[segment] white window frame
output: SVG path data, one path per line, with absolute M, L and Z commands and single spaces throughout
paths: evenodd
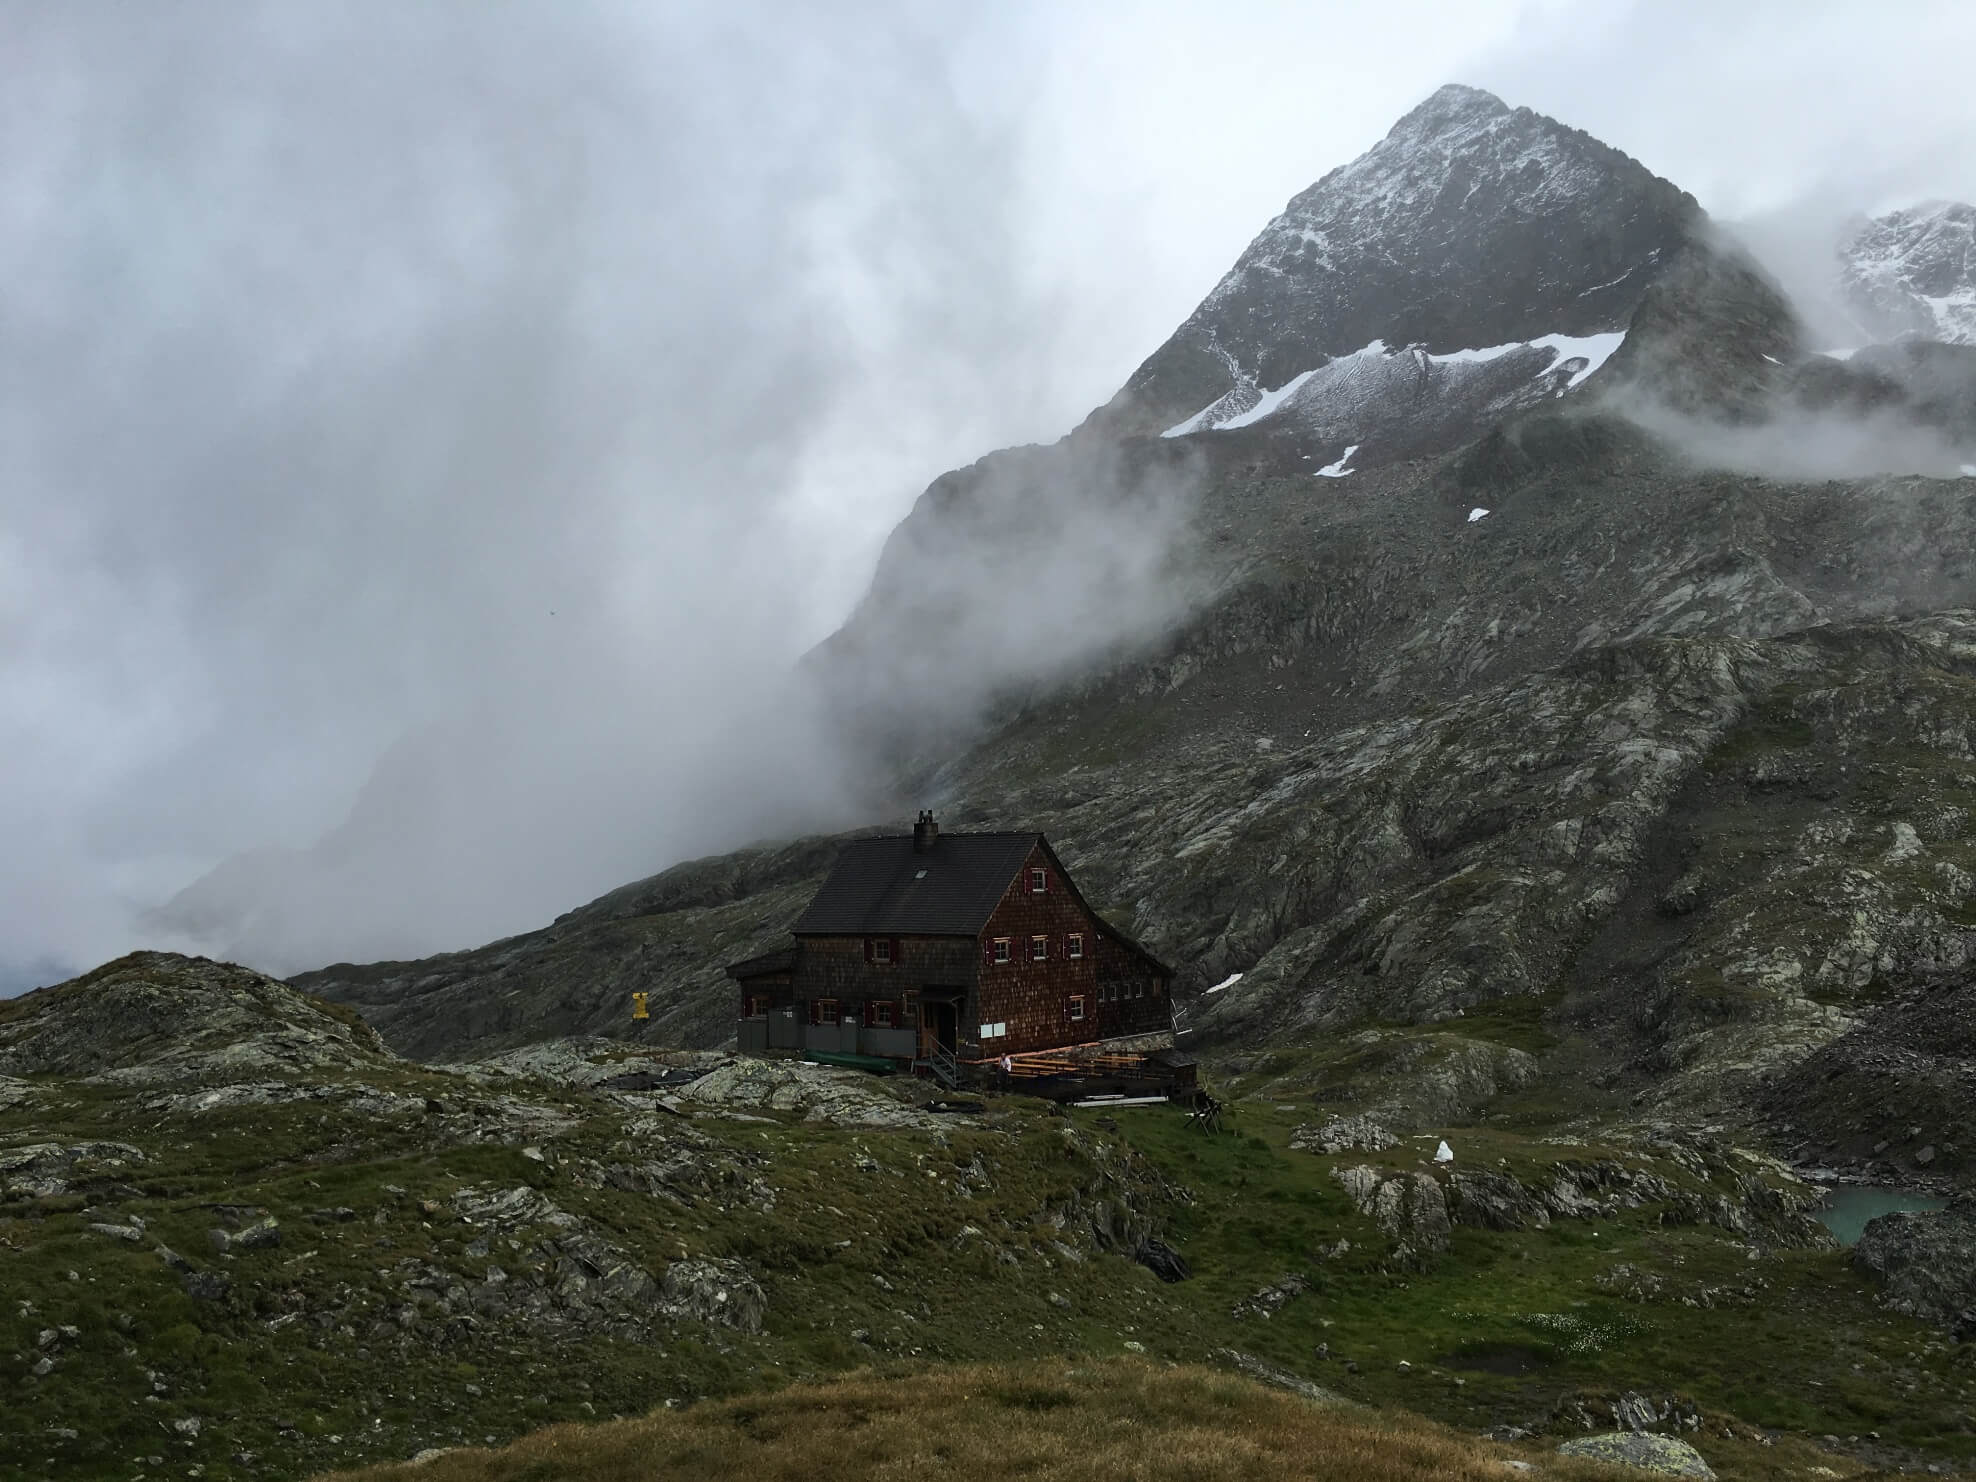
M 1007 965 L 1013 961 L 1012 944 L 1013 939 L 1009 937 L 1000 937 L 992 939 L 992 961 L 999 965 Z
M 892 954 L 892 943 L 890 938 L 879 938 L 873 940 L 873 960 L 875 964 L 884 965 L 892 965 L 894 960 Z
M 1072 1022 L 1079 1022 L 1085 1020 L 1087 1004 L 1085 995 L 1079 994 L 1070 996 L 1069 1005 L 1069 1017 Z
M 1031 936 L 1031 962 L 1045 962 L 1049 960 L 1049 940 L 1047 934 L 1039 934 Z
M 1047 892 L 1048 871 L 1043 867 L 1031 867 L 1030 872 L 1030 893 L 1035 894 L 1042 894 Z
M 1081 960 L 1084 955 L 1084 933 L 1072 933 L 1067 935 L 1066 960 Z

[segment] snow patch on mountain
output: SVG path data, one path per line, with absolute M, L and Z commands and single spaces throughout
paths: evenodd
M 1274 413 L 1317 373 L 1314 369 L 1303 372 L 1275 391 L 1261 393 L 1251 407 L 1239 414 L 1215 425 L 1225 429 L 1233 429 L 1251 425 Z
M 1457 413 L 1471 417 L 1499 414 L 1579 385 L 1610 358 L 1624 340 L 1624 331 L 1580 336 L 1552 333 L 1527 341 L 1434 354 L 1418 345 L 1395 349 L 1376 339 L 1357 351 L 1295 375 L 1278 388 L 1265 391 L 1247 381 L 1161 433 L 1169 438 L 1294 420 L 1313 431 L 1334 436 L 1364 435 L 1375 425 L 1438 423 Z
M 1624 341 L 1625 331 L 1619 331 L 1585 336 L 1550 334 L 1531 340 L 1478 349 L 1453 351 L 1431 357 L 1436 360 L 1451 362 L 1489 362 L 1525 346 L 1553 349 L 1564 362 L 1580 361 L 1579 367 L 1571 371 L 1566 389 L 1579 385 L 1605 363 Z
M 1346 448 L 1342 455 L 1335 461 L 1316 471 L 1316 476 L 1323 477 L 1339 478 L 1348 476 L 1352 471 L 1347 465 L 1362 445 L 1352 444 Z

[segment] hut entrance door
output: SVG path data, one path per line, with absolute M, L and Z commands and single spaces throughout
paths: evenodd
M 951 1001 L 922 999 L 920 1018 L 920 1054 L 927 1057 L 936 1049 L 952 1054 L 957 1050 L 957 1005 Z

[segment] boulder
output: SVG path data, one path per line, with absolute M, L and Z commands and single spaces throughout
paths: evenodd
M 660 1308 L 668 1316 L 734 1328 L 751 1334 L 760 1332 L 766 1307 L 766 1294 L 738 1260 L 690 1259 L 671 1263 L 661 1281 Z
M 1557 1447 L 1559 1454 L 1630 1467 L 1666 1476 L 1711 1479 L 1716 1475 L 1694 1447 L 1676 1438 L 1642 1431 L 1625 1431 L 1589 1436 L 1568 1441 Z
M 271 1216 L 227 1237 L 225 1231 L 215 1230 L 209 1234 L 222 1237 L 219 1243 L 221 1249 L 251 1250 L 275 1247 L 281 1243 L 281 1231 L 277 1221 Z
M 1234 1305 L 1231 1315 L 1237 1318 L 1256 1317 L 1271 1318 L 1291 1300 L 1309 1290 L 1309 1283 L 1299 1275 L 1287 1274 L 1274 1284 L 1263 1288 Z
M 1140 1241 L 1133 1252 L 1133 1259 L 1150 1270 L 1164 1282 L 1171 1284 L 1186 1280 L 1191 1276 L 1191 1269 L 1183 1256 L 1158 1239 L 1147 1238 Z
M 1867 1224 L 1853 1250 L 1853 1263 L 1881 1284 L 1888 1307 L 1943 1328 L 1959 1339 L 1976 1339 L 1976 1195 L 1965 1195 L 1941 1212 L 1882 1215 Z

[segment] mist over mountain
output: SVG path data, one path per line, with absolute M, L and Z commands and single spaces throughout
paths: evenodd
M 1433 95 L 1369 152 L 1301 195 L 1108 405 L 1055 445 L 1004 450 L 934 482 L 889 541 L 865 601 L 804 663 L 797 691 L 862 767 L 867 824 L 935 802 L 960 826 L 1045 827 L 1105 903 L 1172 959 L 1195 990 L 1242 971 L 1244 988 L 1203 1004 L 1202 1032 L 1258 1042 L 1387 1010 L 1433 1020 L 1506 994 L 1555 995 L 1596 923 L 1638 888 L 1647 850 L 1707 758 L 1748 723 L 1820 649 L 1739 650 L 1829 625 L 1884 622 L 1976 599 L 1963 462 L 1976 458 L 1965 349 L 1915 340 L 1828 357 L 1778 277 L 1672 184 L 1566 126 L 1458 86 Z M 728 1031 L 722 961 L 773 947 L 830 852 L 821 838 L 686 863 L 480 953 L 321 970 L 299 981 L 357 1005 L 412 1054 L 515 1044 L 549 1030 L 649 1034 L 717 1044 Z M 653 994 L 651 1026 L 629 1031 L 618 1004 L 633 987 Z M 1533 765 L 1567 787 L 1505 797 Z M 1691 688 L 1724 663 L 1740 678 Z
M 637 559 L 565 607 L 488 694 L 451 695 L 385 751 L 342 821 L 303 845 L 235 853 L 148 917 L 148 931 L 292 975 L 146 950 L 0 1007 L 0 1195 L 20 1290 L 5 1319 L 48 1430 L 0 1436 L 50 1476 L 167 1444 L 211 1475 L 294 1475 L 381 1458 L 482 1476 L 518 1457 L 479 1449 L 548 1421 L 536 1467 L 579 1469 L 591 1419 L 665 1400 L 687 1427 L 761 1422 L 759 1403 L 711 1397 L 855 1368 L 897 1386 L 983 1356 L 1047 1354 L 1041 1379 L 963 1383 L 1013 1416 L 1067 1411 L 1094 1366 L 1211 1360 L 1301 1396 L 1397 1406 L 1554 1455 L 1652 1456 L 1723 1478 L 1943 1468 L 1972 1456 L 1968 1347 L 1976 1320 L 1976 370 L 1967 207 L 1833 214 L 1795 238 L 1711 220 L 1681 186 L 1588 135 L 1475 87 L 1445 86 L 1289 203 L 1111 396 L 1057 439 L 997 448 L 932 479 L 852 581 L 837 545 L 781 549 L 762 489 L 737 481 L 696 545 L 671 504 L 643 525 L 630 498 L 585 549 L 657 534 L 670 587 L 646 590 Z M 941 832 L 1041 831 L 1089 907 L 1171 967 L 1175 1058 L 1208 1092 L 1194 1119 L 1050 1064 L 1079 1100 L 1047 1110 L 960 1012 L 951 1062 L 738 1052 L 760 1024 L 727 966 L 781 951 L 847 849 L 933 809 Z M 859 590 L 834 631 L 761 664 L 807 579 Z M 471 462 L 487 478 L 557 447 L 525 419 Z M 748 399 L 778 468 L 804 447 L 774 396 Z M 674 348 L 668 418 L 712 406 Z M 866 946 L 910 1006 L 916 959 Z M 718 459 L 687 487 L 723 494 L 740 466 Z M 602 614 L 696 615 L 611 629 Z
M 1976 206 L 1940 201 L 1880 216 L 1862 224 L 1840 251 L 1840 288 L 1874 339 L 1914 337 L 1954 344 L 1976 344 L 1976 220 Z
M 1236 604 L 1267 548 L 1218 528 L 1231 477 L 1308 479 L 1309 500 L 1358 508 L 1374 471 L 1396 466 L 1408 484 L 1442 479 L 1420 463 L 1485 436 L 1524 441 L 1523 418 L 1554 406 L 1571 437 L 1636 437 L 1691 465 L 1804 479 L 1910 473 L 1955 477 L 1971 457 L 1970 368 L 1954 347 L 1888 346 L 1838 361 L 1812 353 L 1815 337 L 1777 279 L 1707 221 L 1691 196 L 1588 135 L 1471 87 L 1447 86 L 1409 112 L 1368 152 L 1295 197 L 1176 331 L 1088 421 L 1055 444 L 1002 451 L 935 481 L 887 541 L 865 599 L 796 672 L 688 736 L 637 808 L 661 819 L 682 775 L 695 777 L 695 824 L 664 828 L 686 850 L 884 816 L 930 785 L 950 793 L 960 760 L 1018 716 L 1109 685 Z M 540 894 L 542 881 L 633 873 L 641 846 L 635 837 L 585 858 L 585 836 L 555 825 L 570 810 L 547 760 L 515 756 L 504 772 L 551 779 L 503 811 L 469 791 L 450 809 L 429 783 L 447 751 L 485 751 L 470 725 L 412 740 L 378 773 L 349 822 L 317 846 L 229 863 L 151 917 L 154 929 L 289 970 L 336 953 L 347 920 L 364 920 L 376 947 L 473 938 L 512 900 Z M 1930 290 L 1952 303 L 1967 260 L 1954 255 L 1953 211 L 1925 231 L 1901 216 L 1832 261 L 1832 283 L 1853 283 L 1874 261 L 1885 293 Z M 401 872 L 442 877 L 466 857 L 511 857 L 517 880 L 446 917 L 392 883 Z M 516 835 L 563 840 L 568 858 L 505 846 Z M 1358 708 L 1323 702 L 1313 718 L 1320 733 Z M 636 749 L 610 766 L 638 796 Z

